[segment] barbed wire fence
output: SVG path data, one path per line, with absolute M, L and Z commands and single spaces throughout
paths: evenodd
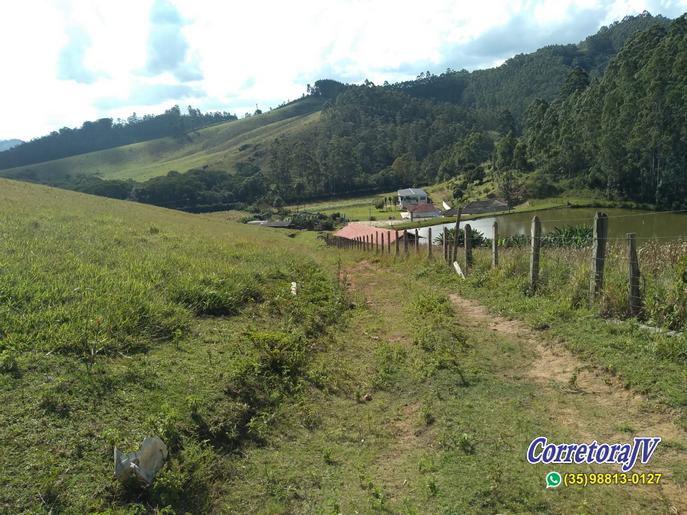
M 328 234 L 325 239 L 327 245 L 340 249 L 348 249 L 400 258 L 405 258 L 413 255 L 431 260 L 443 259 L 451 269 L 463 277 L 470 275 L 474 262 L 472 243 L 473 239 L 471 225 L 460 226 L 461 216 L 459 212 L 455 222 L 453 242 L 445 225 L 440 233 L 433 236 L 431 226 L 427 231 L 427 244 L 424 250 L 420 244 L 419 230 L 387 230 L 380 228 L 369 228 L 369 234 L 347 238 Z M 622 265 L 626 271 L 627 313 L 633 317 L 641 316 L 643 307 L 643 276 L 640 270 L 640 258 L 646 249 L 638 247 L 639 242 L 677 240 L 686 240 L 687 236 L 638 236 L 631 231 L 622 236 L 609 237 L 609 224 L 611 220 L 639 216 L 648 216 L 666 213 L 683 213 L 687 210 L 673 210 L 645 214 L 607 215 L 601 211 L 597 211 L 592 222 L 592 230 L 588 300 L 591 308 L 603 293 L 606 273 L 609 259 L 613 260 L 613 265 Z M 543 244 L 541 220 L 536 214 L 531 220 L 530 233 L 524 241 L 529 250 L 529 269 L 528 286 L 531 294 L 540 288 L 540 273 Z M 494 221 L 492 225 L 491 250 L 491 268 L 499 267 L 500 251 L 507 247 L 499 243 L 498 223 Z M 589 221 L 589 218 L 569 218 L 558 220 L 546 220 L 546 223 L 556 222 Z M 463 243 L 459 245 L 459 235 L 463 235 Z M 687 272 L 682 279 L 687 284 Z M 462 246 L 462 260 L 458 255 Z M 671 259 L 678 259 L 678 255 L 671 255 Z M 437 246 L 434 237 L 440 242 Z

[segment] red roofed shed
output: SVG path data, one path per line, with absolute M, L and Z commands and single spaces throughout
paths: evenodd
M 385 241 L 395 242 L 396 238 L 396 231 L 393 229 L 388 229 L 370 226 L 362 223 L 350 223 L 335 233 L 334 236 L 354 240 L 359 237 L 371 236 L 374 240 L 376 233 L 381 242 L 382 235 L 384 235 Z M 408 237 L 409 241 L 414 241 L 414 232 L 408 231 Z M 399 231 L 398 235 L 401 241 L 403 238 L 403 231 Z M 390 233 L 390 240 L 387 239 L 387 234 Z

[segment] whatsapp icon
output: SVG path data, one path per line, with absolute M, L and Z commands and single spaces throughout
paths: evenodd
M 561 485 L 562 479 L 561 474 L 555 471 L 551 471 L 546 476 L 546 488 L 556 488 Z

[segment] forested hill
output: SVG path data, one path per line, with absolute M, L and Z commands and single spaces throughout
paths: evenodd
M 576 106 L 562 100 L 588 87 L 591 74 L 594 85 L 599 83 L 598 76 L 604 77 L 603 85 L 616 80 L 617 70 L 659 66 L 649 63 L 657 49 L 644 42 L 659 40 L 662 34 L 679 33 L 684 17 L 673 23 L 646 14 L 616 23 L 576 46 L 547 48 L 528 56 L 518 56 L 498 69 L 472 74 L 462 73 L 418 79 L 409 86 L 396 85 L 379 87 L 367 82 L 361 86 L 336 87 L 328 82 L 326 91 L 337 93 L 336 99 L 325 108 L 320 123 L 301 133 L 280 138 L 272 145 L 269 159 L 263 173 L 269 186 L 268 197 L 295 200 L 303 197 L 387 190 L 403 185 L 411 186 L 456 179 L 455 197 L 460 199 L 462 187 L 487 177 L 497 182 L 499 194 L 511 202 L 521 198 L 555 192 L 555 186 L 547 189 L 546 185 L 566 180 L 564 187 L 604 187 L 609 196 L 638 199 L 643 186 L 629 187 L 621 176 L 638 174 L 631 166 L 644 142 L 639 136 L 643 131 L 638 126 L 632 150 L 628 141 L 620 142 L 628 154 L 614 155 L 614 171 L 608 176 L 610 164 L 601 169 L 593 153 L 601 149 L 596 143 L 611 135 L 594 127 L 607 119 L 617 123 L 616 132 L 634 126 L 641 114 L 634 109 L 635 102 L 644 103 L 648 112 L 657 84 L 650 80 L 651 72 L 646 71 L 645 82 L 632 86 L 633 75 L 625 70 L 626 94 L 633 93 L 625 101 L 623 123 L 612 108 L 611 88 L 596 86 Z M 448 101 L 450 88 L 440 89 L 456 77 L 464 77 L 471 85 L 472 76 L 494 79 L 494 88 L 470 86 L 479 89 L 486 100 L 478 106 Z M 531 95 L 527 137 L 518 138 L 517 121 L 510 111 L 499 107 L 524 104 Z M 574 113 L 587 113 L 596 104 L 608 106 L 604 119 L 590 117 L 583 136 L 580 132 Z M 685 113 L 685 99 L 676 94 L 662 98 L 661 112 Z M 674 43 L 662 62 L 678 65 L 685 56 L 687 45 Z M 606 64 L 610 51 L 627 39 L 621 53 Z M 577 136 L 584 151 L 572 149 L 571 133 Z M 554 67 L 545 56 L 558 56 Z M 533 131 L 535 126 L 542 126 L 538 140 Z M 525 92 L 517 84 L 531 84 Z M 606 48 L 605 52 L 594 52 L 590 48 Z M 543 116 L 549 125 L 537 125 Z M 647 130 L 656 119 L 642 126 Z M 566 106 L 565 117 L 558 110 Z M 553 107 L 546 117 L 549 101 Z M 317 84 L 314 94 L 322 94 Z M 570 59 L 561 60 L 565 51 Z M 636 32 L 647 24 L 648 30 Z M 444 102 L 431 98 L 443 96 Z M 679 130 L 680 121 L 671 130 Z
M 655 25 L 668 26 L 670 19 L 645 12 L 637 16 L 630 16 L 601 29 L 578 44 L 552 45 L 528 54 L 518 54 L 499 67 L 471 72 L 449 70 L 439 75 L 434 75 L 429 72 L 420 74 L 416 80 L 395 84 L 390 87 L 414 96 L 459 104 L 464 107 L 495 111 L 509 110 L 519 124 L 529 104 L 536 98 L 551 100 L 557 95 L 571 69 L 581 68 L 593 77 L 601 75 L 612 57 L 617 54 L 628 38 Z
M 472 186 L 492 181 L 499 196 L 512 203 L 525 198 L 551 195 L 563 189 L 600 188 L 610 197 L 673 206 L 687 204 L 687 92 L 687 45 L 684 16 L 672 22 L 646 13 L 608 26 L 579 44 L 551 46 L 528 55 L 518 55 L 498 68 L 476 72 L 448 72 L 439 76 L 423 74 L 416 81 L 392 85 L 348 85 L 321 79 L 308 89 L 308 96 L 282 109 L 252 119 L 265 125 L 258 134 L 244 131 L 251 119 L 236 121 L 199 131 L 197 138 L 186 135 L 88 155 L 78 167 L 74 158 L 5 170 L 2 175 L 183 209 L 204 210 L 260 204 L 278 205 L 307 199 L 370 193 L 449 180 L 455 199 L 461 201 Z M 307 109 L 282 122 L 270 118 L 300 107 Z M 108 178 L 132 178 L 125 182 Z
M 0 152 L 0 170 L 67 157 L 144 141 L 170 136 L 181 137 L 188 131 L 207 126 L 214 123 L 236 119 L 235 115 L 225 112 L 203 113 L 198 109 L 188 107 L 187 113 L 183 114 L 178 106 L 174 106 L 160 115 L 147 115 L 139 118 L 135 113 L 127 119 L 115 122 L 110 118 L 84 122 L 80 128 L 63 128 L 48 135 L 30 141 Z
M 687 203 L 687 14 L 677 19 L 668 27 L 656 26 L 631 38 L 608 67 L 602 79 L 590 81 L 580 72 L 563 96 L 550 103 L 539 101 L 533 104 L 528 113 L 524 136 L 521 140 L 543 180 L 569 179 L 577 183 L 604 190 L 609 197 L 626 198 L 655 204 L 664 207 L 684 207 Z

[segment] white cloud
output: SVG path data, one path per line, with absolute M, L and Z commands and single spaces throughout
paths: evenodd
M 0 46 L 3 52 L 3 115 L 0 119 L 0 139 L 34 137 L 65 126 L 78 126 L 85 120 L 105 116 L 124 117 L 135 110 L 139 113 L 158 112 L 177 102 L 241 113 L 253 110 L 257 102 L 262 109 L 302 95 L 306 84 L 324 77 L 356 82 L 368 78 L 376 83 L 409 79 L 425 69 L 437 73 L 449 66 L 455 69 L 491 66 L 516 53 L 531 51 L 544 44 L 577 42 L 609 22 L 645 10 L 674 17 L 687 9 L 687 1 L 639 0 L 484 0 L 480 2 L 457 2 L 453 0 L 426 0 L 415 2 L 346 0 L 274 2 L 263 0 L 248 2 L 219 2 L 204 0 L 26 0 L 4 4 L 0 12 Z

